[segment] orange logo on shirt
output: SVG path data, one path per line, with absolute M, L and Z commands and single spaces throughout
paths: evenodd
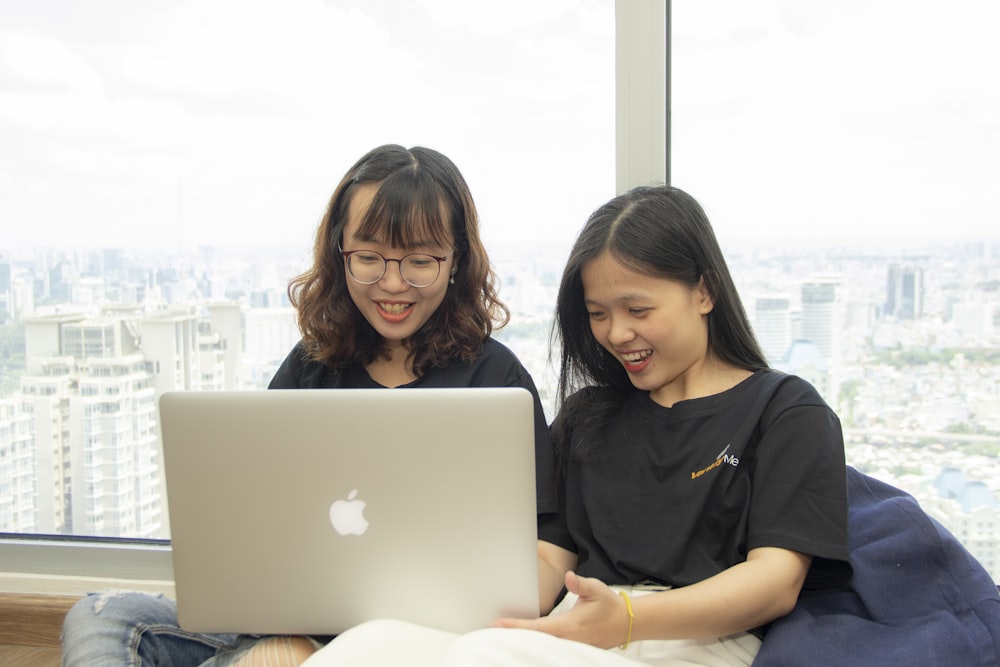
M 691 480 L 696 479 L 718 467 L 725 463 L 726 463 L 735 467 L 739 465 L 739 460 L 738 458 L 727 453 L 732 444 L 727 444 L 723 451 L 719 453 L 714 462 L 708 466 L 698 471 L 691 473 Z

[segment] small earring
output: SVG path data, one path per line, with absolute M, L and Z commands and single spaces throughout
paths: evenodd
M 454 274 L 451 274 L 449 281 L 449 284 L 454 285 L 455 283 L 455 279 Z

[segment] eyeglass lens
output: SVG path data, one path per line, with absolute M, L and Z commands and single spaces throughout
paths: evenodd
M 432 284 L 438 278 L 440 271 L 440 263 L 436 257 L 424 254 L 411 254 L 399 259 L 387 259 L 375 252 L 352 252 L 348 257 L 347 264 L 351 276 L 361 283 L 369 284 L 374 283 L 381 279 L 387 269 L 387 262 L 397 262 L 402 278 L 410 285 L 416 287 L 423 287 Z

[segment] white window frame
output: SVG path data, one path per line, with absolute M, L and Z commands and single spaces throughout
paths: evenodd
M 669 182 L 668 157 L 669 124 L 668 95 L 669 60 L 668 35 L 670 0 L 615 0 L 616 110 L 616 188 L 619 193 L 637 185 Z M 111 585 L 140 585 L 170 591 L 173 579 L 170 546 L 168 542 L 28 536 L 0 539 L 0 592 L 26 592 L 81 593 Z

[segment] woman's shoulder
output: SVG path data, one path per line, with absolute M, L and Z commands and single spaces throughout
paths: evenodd
M 599 402 L 603 403 L 612 400 L 620 400 L 627 395 L 631 395 L 638 392 L 621 392 L 607 386 L 590 385 L 579 388 L 567 397 L 566 404 L 587 404 L 595 402 Z
M 588 422 L 592 416 L 602 421 L 610 414 L 620 414 L 623 407 L 631 400 L 641 399 L 643 392 L 636 390 L 621 391 L 605 386 L 590 385 L 579 388 L 565 398 L 559 411 L 560 415 L 571 421 L 583 420 Z
M 754 373 L 751 377 L 754 392 L 767 394 L 772 400 L 797 404 L 826 404 L 816 387 L 802 377 L 776 369 L 768 368 Z
M 516 355 L 508 346 L 491 336 L 484 340 L 480 356 L 492 356 L 514 358 L 516 359 Z
M 505 386 L 530 384 L 530 376 L 516 354 L 505 345 L 492 338 L 486 338 L 473 360 L 454 359 L 444 365 L 431 368 L 419 381 L 420 386 Z
M 479 353 L 471 365 L 478 367 L 483 367 L 498 370 L 503 369 L 524 370 L 524 364 L 516 353 L 505 344 L 492 337 L 488 337 L 484 341 Z
M 486 359 L 499 360 L 521 364 L 522 362 L 518 353 L 505 343 L 490 335 L 484 340 L 479 357 L 481 359 Z
M 811 412 L 805 414 L 826 415 L 820 418 L 825 420 L 836 414 L 814 385 L 802 377 L 774 369 L 768 369 L 755 372 L 746 384 L 743 402 L 747 412 L 757 412 L 763 423 L 770 423 L 793 410 L 803 409 Z
M 336 388 L 340 386 L 341 374 L 320 361 L 314 359 L 309 355 L 304 343 L 300 340 L 291 350 L 273 376 L 268 386 L 269 389 L 308 388 Z

